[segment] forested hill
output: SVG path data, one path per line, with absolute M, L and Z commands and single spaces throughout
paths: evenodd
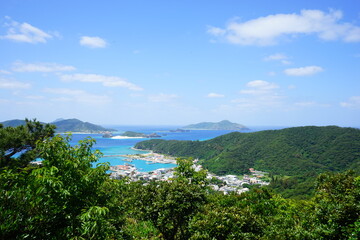
M 72 132 L 93 133 L 98 133 L 106 131 L 117 131 L 113 129 L 108 129 L 98 125 L 93 124 L 88 122 L 84 122 L 80 120 L 76 119 L 60 119 L 49 124 L 51 124 L 56 126 L 56 132 L 62 133 L 67 132 Z M 26 124 L 26 120 L 10 120 L 0 123 L 5 127 L 15 127 Z
M 296 178 L 287 179 L 288 185 L 296 185 L 299 183 L 306 182 L 311 178 L 322 172 L 338 172 L 351 169 L 360 174 L 360 130 L 352 128 L 342 128 L 334 126 L 320 127 L 308 126 L 306 127 L 298 127 L 279 130 L 272 130 L 249 133 L 244 133 L 234 132 L 206 141 L 177 141 L 151 140 L 138 143 L 135 147 L 139 149 L 150 149 L 156 152 L 168 154 L 180 157 L 193 157 L 203 160 L 203 166 L 210 171 L 220 175 L 227 174 L 243 174 L 247 172 L 249 168 L 253 167 L 258 170 L 267 171 L 273 176 L 291 176 Z
M 95 133 L 107 131 L 115 131 L 112 129 L 108 129 L 98 125 L 93 124 L 88 122 L 84 122 L 77 119 L 65 119 L 67 120 L 63 120 L 57 121 L 53 123 L 56 127 L 56 131 L 59 132 L 76 132 Z
M 222 120 L 224 121 L 213 123 L 215 122 L 204 122 L 196 124 L 186 125 L 188 126 L 183 127 L 183 129 L 196 130 L 234 130 L 238 131 L 243 130 L 247 130 L 249 129 L 245 126 L 241 124 L 233 123 L 227 120 Z

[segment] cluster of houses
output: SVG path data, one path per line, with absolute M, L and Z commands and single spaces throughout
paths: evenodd
M 231 175 L 219 176 L 209 173 L 208 172 L 207 179 L 210 180 L 214 178 L 218 180 L 216 184 L 212 182 L 210 185 L 214 190 L 224 192 L 222 193 L 227 194 L 231 192 L 235 192 L 239 194 L 250 190 L 246 186 L 255 184 L 264 185 L 268 185 L 269 182 L 261 180 L 267 173 L 266 172 L 256 171 L 250 167 L 250 175 L 243 175 L 242 178 L 235 175 Z M 149 172 L 141 172 L 137 170 L 134 166 L 130 164 L 120 165 L 110 167 L 111 172 L 110 177 L 114 179 L 118 179 L 126 177 L 131 181 L 171 181 L 174 177 L 174 168 L 162 168 Z M 196 160 L 193 167 L 196 171 L 200 171 L 203 166 L 196 164 Z

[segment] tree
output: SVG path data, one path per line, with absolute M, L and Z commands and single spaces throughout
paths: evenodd
M 360 238 L 360 228 L 359 230 L 360 222 L 360 177 L 356 177 L 353 171 L 348 171 L 344 173 L 334 174 L 329 173 L 325 174 L 321 174 L 318 178 L 317 187 L 317 193 L 315 197 L 315 201 L 316 205 L 315 212 L 317 220 L 317 232 L 326 239 L 347 239 L 351 238 L 356 239 Z
M 55 127 L 54 125 L 46 124 L 42 124 L 35 119 L 31 121 L 31 120 L 26 119 L 26 125 L 22 125 L 17 127 L 8 127 L 4 128 L 1 124 L 0 127 L 0 170 L 5 167 L 10 168 L 21 168 L 25 167 L 28 163 L 36 159 L 39 155 L 39 151 L 36 150 L 36 142 L 43 141 L 48 138 L 53 136 Z
M 191 219 L 202 207 L 206 200 L 206 182 L 205 180 L 206 174 L 204 170 L 197 172 L 192 168 L 193 162 L 191 159 L 177 159 L 178 166 L 176 169 L 176 178 L 171 182 L 156 182 L 154 181 L 145 186 L 138 186 L 134 188 L 133 201 L 133 207 L 140 219 L 151 222 L 160 233 L 162 238 L 169 240 L 176 239 L 188 239 L 189 237 L 188 224 Z
M 97 151 L 93 152 L 91 148 L 94 143 L 93 139 L 86 139 L 73 148 L 69 144 L 69 138 L 58 135 L 50 139 L 37 143 L 36 148 L 43 160 L 42 167 L 34 170 L 29 174 L 17 174 L 11 169 L 4 170 L 0 177 L 0 239 L 50 239 L 107 239 L 121 237 L 121 231 L 123 211 L 123 207 L 118 197 L 121 193 L 121 182 L 110 179 L 106 172 L 109 168 L 107 164 L 99 164 L 95 167 L 91 166 L 102 155 Z

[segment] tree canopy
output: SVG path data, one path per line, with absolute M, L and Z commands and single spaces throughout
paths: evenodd
M 179 159 L 174 178 L 168 181 L 132 182 L 128 179 L 111 179 L 108 172 L 109 168 L 108 164 L 95 164 L 102 153 L 93 149 L 94 140 L 89 138 L 81 141 L 75 147 L 69 144 L 70 136 L 58 136 L 46 137 L 42 134 L 33 135 L 34 145 L 25 152 L 32 151 L 36 154 L 30 156 L 42 158 L 42 165 L 36 166 L 12 163 L 13 158 L 0 168 L 0 239 L 163 239 L 167 240 L 192 239 L 334 239 L 360 239 L 360 177 L 353 171 L 338 173 L 322 173 L 317 177 L 314 197 L 307 200 L 297 200 L 284 198 L 270 189 L 255 188 L 246 193 L 225 195 L 209 188 L 205 170 L 195 171 L 192 158 Z M 11 130 L 24 135 L 22 127 Z

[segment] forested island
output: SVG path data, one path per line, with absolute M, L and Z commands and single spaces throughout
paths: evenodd
M 99 125 L 93 124 L 88 122 L 84 122 L 80 120 L 73 118 L 75 119 L 60 119 L 56 120 L 50 123 L 55 126 L 56 126 L 56 132 L 61 133 L 69 132 L 84 133 L 99 133 L 116 131 L 115 129 L 111 129 L 105 128 Z M 15 119 L 17 120 L 9 120 L 1 123 L 3 126 L 8 127 L 16 127 L 22 125 L 26 125 L 26 121 L 24 120 L 19 120 Z M 44 124 L 46 123 L 41 123 Z
M 5 127 L 0 124 L 0 239 L 161 239 L 165 240 L 188 239 L 360 239 L 360 177 L 356 171 L 342 171 L 351 168 L 358 171 L 359 157 L 359 129 L 328 127 L 323 128 L 313 127 L 296 128 L 247 134 L 233 133 L 203 142 L 179 142 L 149 141 L 141 143 L 154 147 L 163 144 L 163 150 L 170 143 L 171 147 L 164 151 L 178 152 L 179 155 L 186 155 L 185 149 L 190 151 L 187 155 L 200 157 L 220 171 L 235 171 L 236 166 L 240 167 L 238 172 L 245 172 L 248 164 L 258 165 L 264 168 L 280 171 L 283 166 L 290 165 L 277 174 L 292 173 L 291 164 L 300 172 L 307 169 L 311 177 L 311 169 L 318 169 L 314 172 L 333 171 L 318 175 L 312 197 L 305 200 L 287 199 L 267 188 L 253 188 L 249 191 L 239 194 L 234 193 L 225 195 L 208 188 L 209 184 L 222 184 L 213 179 L 206 178 L 206 170 L 193 168 L 194 162 L 192 158 L 178 158 L 173 179 L 166 181 L 142 181 L 130 182 L 126 177 L 122 179 L 110 179 L 108 171 L 110 166 L 106 163 L 94 165 L 101 156 L 99 151 L 92 149 L 94 139 L 86 139 L 71 147 L 69 136 L 55 135 L 55 126 L 27 120 L 26 124 L 15 127 Z M 232 164 L 215 167 L 222 160 L 229 161 L 233 159 Z M 238 164 L 238 159 L 251 159 L 247 162 Z M 35 164 L 33 160 L 42 159 L 41 164 Z M 276 166 L 269 166 L 268 160 Z M 296 165 L 296 159 L 302 160 Z M 265 149 L 260 151 L 260 145 Z
M 232 174 L 243 174 L 248 172 L 251 167 L 259 170 L 269 172 L 272 178 L 270 187 L 287 197 L 296 197 L 303 198 L 311 195 L 317 175 L 324 172 L 340 172 L 346 170 L 352 170 L 360 174 L 360 129 L 344 128 L 333 126 L 321 127 L 309 126 L 248 133 L 233 132 L 207 141 L 150 140 L 137 143 L 135 148 L 152 151 L 179 157 L 188 157 L 199 158 L 206 169 L 219 175 Z
M 194 124 L 189 125 L 182 127 L 182 129 L 189 130 L 230 130 L 237 131 L 246 130 L 250 130 L 245 126 L 240 124 L 234 123 L 231 122 L 227 120 L 222 120 L 224 121 L 216 122 L 205 122 Z

